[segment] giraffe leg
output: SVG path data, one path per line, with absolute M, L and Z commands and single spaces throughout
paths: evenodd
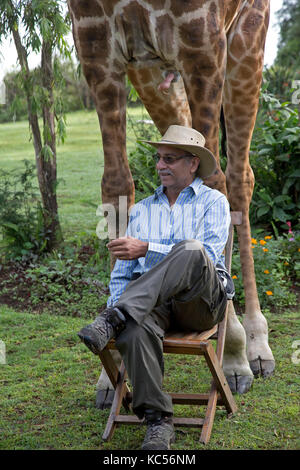
M 227 72 L 225 84 L 223 101 L 227 139 L 227 159 L 226 180 L 229 200 L 232 210 L 243 211 L 243 224 L 237 227 L 246 305 L 243 325 L 246 331 L 247 345 L 247 354 L 251 368 L 255 375 L 269 376 L 273 371 L 275 366 L 274 358 L 268 343 L 268 328 L 266 320 L 261 311 L 256 287 L 253 258 L 251 246 L 251 233 L 249 219 L 249 207 L 254 185 L 254 176 L 249 163 L 249 150 L 258 107 L 258 103 L 262 73 L 264 44 L 268 21 L 268 2 L 262 3 L 257 2 L 257 6 L 250 8 L 246 5 L 232 26 L 228 36 L 228 49 Z
M 69 6 L 73 27 L 73 34 L 77 51 L 86 80 L 92 93 L 101 128 L 104 157 L 104 171 L 101 184 L 102 192 L 102 204 L 111 205 L 114 210 L 110 212 L 116 215 L 114 219 L 117 238 L 119 233 L 118 227 L 119 215 L 119 196 L 126 196 L 128 209 L 134 202 L 134 185 L 127 160 L 126 149 L 126 100 L 125 77 L 125 64 L 119 61 L 115 51 L 117 50 L 115 43 L 116 38 L 111 34 L 109 22 L 97 0 L 91 0 L 88 5 L 74 1 L 69 1 Z M 97 384 L 96 406 L 101 408 L 109 406 L 112 398 L 110 381 L 104 369 Z M 91 22 L 91 11 L 94 19 Z
M 126 106 L 125 75 L 121 74 L 121 81 L 114 81 L 109 77 L 110 83 L 105 86 L 102 82 L 96 93 L 96 107 L 101 127 L 104 156 L 104 170 L 101 187 L 102 189 L 102 202 L 112 204 L 116 210 L 118 221 L 119 203 L 119 196 L 127 196 L 127 208 L 131 207 L 134 203 L 134 185 L 128 163 L 126 149 Z
M 183 59 L 181 63 L 184 80 L 192 116 L 192 125 L 206 137 L 206 145 L 215 155 L 218 165 L 217 171 L 209 178 L 205 180 L 205 184 L 227 194 L 225 176 L 220 168 L 219 159 L 219 121 L 225 75 L 226 57 L 226 37 L 224 32 L 215 38 L 215 42 L 210 42 L 204 50 L 188 52 L 185 56 L 182 52 Z M 245 393 L 250 389 L 253 379 L 253 374 L 249 366 L 246 353 L 246 344 L 245 331 L 237 318 L 231 301 L 229 310 L 228 323 L 225 346 L 223 368 L 232 392 Z
M 246 353 L 246 335 L 243 327 L 236 315 L 232 301 L 229 302 L 228 309 L 228 314 L 225 345 L 224 349 L 223 368 L 225 376 L 232 392 L 233 393 L 238 393 L 242 394 L 247 392 L 251 387 L 253 380 L 253 374 L 249 365 Z
M 168 126 L 172 124 L 191 126 L 191 116 L 190 111 L 182 81 L 172 84 L 167 94 L 158 91 L 158 86 L 162 80 L 161 69 L 151 69 L 151 76 L 149 76 L 149 68 L 145 72 L 133 70 L 129 75 L 131 81 L 138 92 L 150 115 L 162 134 Z M 232 393 L 245 393 L 250 389 L 253 379 L 253 375 L 246 356 L 246 344 L 245 331 L 236 316 L 231 301 L 231 308 L 229 308 L 228 323 L 224 355 L 223 368 Z M 143 86 L 147 81 L 147 77 L 155 87 Z
M 183 45 L 179 50 L 177 66 L 182 75 L 184 82 L 192 118 L 192 127 L 202 133 L 206 140 L 205 146 L 211 150 L 217 161 L 217 169 L 213 175 L 204 181 L 205 184 L 226 194 L 226 185 L 225 176 L 220 168 L 219 159 L 219 122 L 222 98 L 222 91 L 224 83 L 226 60 L 226 40 L 225 33 L 221 32 L 214 40 L 208 43 L 202 43 L 200 39 L 201 47 L 192 49 L 186 49 Z M 205 39 L 209 42 L 209 37 Z
M 101 128 L 104 156 L 104 171 L 102 179 L 102 203 L 113 206 L 116 214 L 115 221 L 116 225 L 115 229 L 116 237 L 120 236 L 118 224 L 120 219 L 119 208 L 119 196 L 126 196 L 128 210 L 134 202 L 134 186 L 127 160 L 126 149 L 126 98 L 124 74 L 121 74 L 121 80 L 117 81 L 115 77 L 96 84 L 92 88 L 97 111 Z M 102 409 L 110 407 L 114 397 L 114 390 L 105 370 L 103 368 L 97 384 L 96 401 L 96 407 Z M 120 362 L 120 356 L 117 350 L 114 358 L 116 363 Z M 123 214 L 122 220 L 128 216 Z M 112 267 L 115 260 L 111 260 Z
M 160 91 L 159 86 L 163 80 L 162 71 L 159 67 L 149 67 L 141 69 L 135 69 L 128 67 L 128 75 L 133 85 L 137 91 L 144 105 L 159 131 L 163 134 L 170 125 L 174 124 L 186 126 L 191 126 L 191 115 L 182 78 L 180 76 L 176 82 L 171 83 L 168 91 Z
M 120 219 L 119 208 L 119 196 L 126 196 L 128 210 L 134 203 L 134 186 L 127 159 L 126 148 L 126 99 L 124 74 L 121 74 L 121 79 L 119 82 L 111 77 L 108 85 L 102 84 L 96 87 L 95 98 L 96 107 L 99 118 L 102 134 L 104 157 L 104 171 L 102 179 L 102 202 L 114 206 L 116 217 L 116 237 L 120 236 L 119 231 L 118 223 Z M 96 407 L 102 409 L 110 407 L 114 397 L 114 391 L 106 372 L 103 368 L 97 384 Z M 116 350 L 114 358 L 117 365 L 120 361 L 120 354 Z M 112 267 L 115 260 L 111 260 Z M 122 219 L 128 216 L 123 214 Z
M 129 208 L 134 202 L 134 186 L 128 163 L 126 151 L 126 93 L 125 82 L 126 60 L 118 57 L 118 48 L 115 35 L 112 34 L 110 23 L 102 8 L 97 0 L 90 0 L 89 5 L 83 4 L 84 2 L 68 0 L 72 20 L 74 41 L 82 69 L 93 97 L 101 128 L 104 157 L 104 171 L 102 179 L 102 203 L 112 204 L 118 213 L 119 201 L 119 196 L 127 196 Z

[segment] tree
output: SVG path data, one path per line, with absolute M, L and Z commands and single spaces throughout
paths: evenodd
M 56 159 L 56 148 L 57 138 L 64 139 L 65 129 L 62 102 L 58 93 L 54 93 L 54 86 L 59 84 L 61 77 L 54 57 L 55 47 L 63 56 L 70 56 L 70 52 L 64 37 L 69 30 L 69 22 L 62 12 L 62 1 L 46 0 L 1 0 L 0 9 L 0 41 L 4 38 L 12 35 L 17 52 L 21 70 L 20 73 L 26 98 L 28 118 L 34 147 L 38 178 L 42 201 L 45 233 L 48 233 L 47 249 L 51 250 L 62 238 L 62 234 L 59 221 L 56 193 L 57 180 Z M 28 57 L 31 51 L 41 53 L 41 62 L 39 72 L 34 74 L 29 70 Z M 43 122 L 42 133 L 38 121 L 39 113 L 41 113 Z
M 300 69 L 300 57 L 299 53 L 300 47 L 300 5 L 299 0 L 285 0 L 281 9 L 277 13 L 278 21 L 280 29 L 280 38 L 277 55 L 275 63 L 282 66 L 291 68 L 295 71 Z

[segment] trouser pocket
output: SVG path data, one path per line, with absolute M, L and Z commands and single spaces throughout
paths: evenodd
M 224 316 L 227 301 L 225 292 L 221 285 L 221 287 L 209 297 L 199 294 L 188 301 L 181 301 L 174 299 L 172 301 L 172 320 L 179 329 L 190 331 L 198 331 L 200 332 L 211 328 L 222 320 Z

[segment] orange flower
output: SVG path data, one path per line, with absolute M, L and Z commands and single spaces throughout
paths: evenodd
M 252 245 L 253 244 L 257 244 L 257 240 L 253 238 L 251 238 Z
M 266 241 L 267 240 L 272 239 L 272 236 L 265 236 Z
M 288 266 L 289 264 L 286 260 L 284 263 L 285 266 Z
M 273 292 L 271 291 L 266 291 L 266 293 L 268 296 L 272 296 L 273 294 Z
M 300 248 L 298 248 L 298 252 L 300 252 Z
M 266 252 L 270 251 L 266 248 L 263 248 L 264 253 L 265 252 Z
M 269 274 L 269 270 L 265 269 L 267 270 L 264 270 L 265 275 L 266 274 Z
M 264 240 L 260 240 L 260 244 L 262 245 L 266 245 L 264 244 L 268 243 Z
M 237 279 L 237 277 L 238 276 L 234 275 L 233 274 L 232 279 Z

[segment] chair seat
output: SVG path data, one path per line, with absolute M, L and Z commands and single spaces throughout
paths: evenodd
M 165 348 L 170 347 L 174 347 L 181 348 L 182 346 L 187 347 L 193 347 L 201 342 L 206 340 L 212 337 L 216 333 L 218 329 L 218 325 L 215 325 L 214 327 L 208 330 L 201 332 L 183 332 L 173 331 L 167 332 L 164 338 L 163 344 Z
M 210 339 L 217 339 L 216 334 L 218 330 L 218 325 L 215 325 L 214 327 L 208 330 L 201 332 L 185 332 L 171 331 L 167 332 L 164 338 L 163 345 L 163 349 L 165 353 L 189 354 L 201 354 L 201 342 Z M 106 347 L 111 350 L 116 349 L 115 340 L 111 339 Z

